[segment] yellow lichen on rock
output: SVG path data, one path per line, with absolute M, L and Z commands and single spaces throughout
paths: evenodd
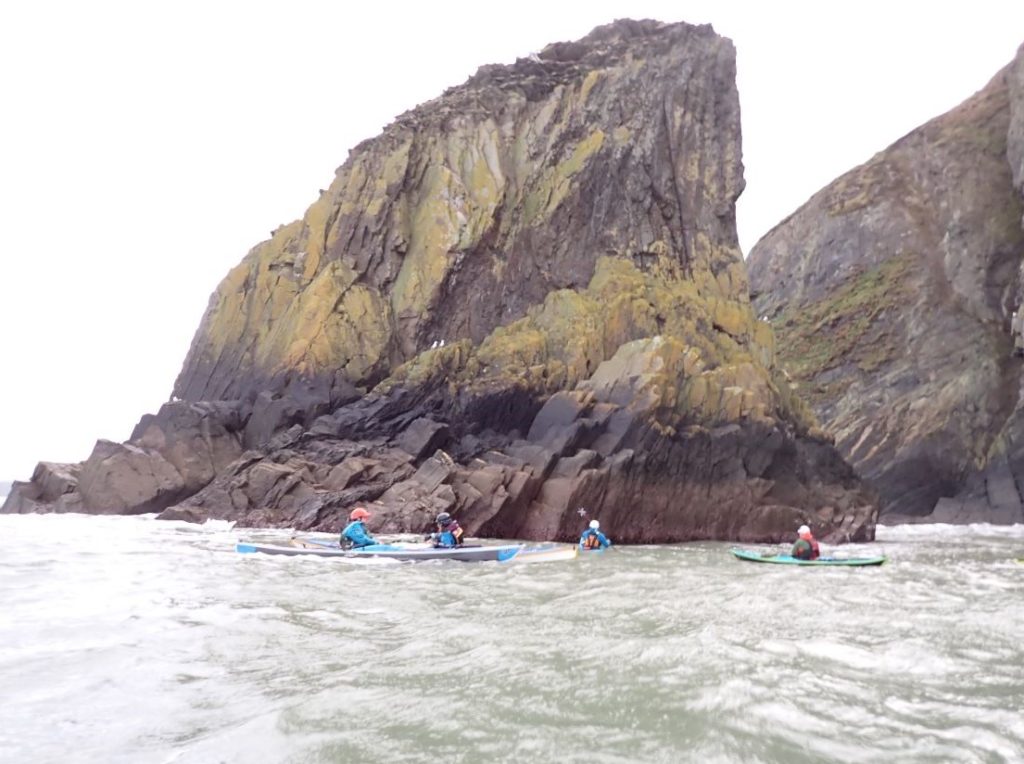
M 435 164 L 427 168 L 421 193 L 421 201 L 412 212 L 409 234 L 409 249 L 403 261 L 391 295 L 391 304 L 396 316 L 420 316 L 435 297 L 436 288 L 442 281 L 449 267 L 448 255 L 459 241 L 459 206 L 451 172 L 447 167 Z
M 547 361 L 548 344 L 546 335 L 528 318 L 524 318 L 507 326 L 498 328 L 482 342 L 477 352 L 481 365 L 494 370 L 508 368 L 519 370 Z
M 305 249 L 305 261 L 302 273 L 304 280 L 312 278 L 319 266 L 321 256 L 324 251 L 328 236 L 328 230 L 334 206 L 332 200 L 325 194 L 307 209 L 304 218 L 306 238 Z
M 654 417 L 669 424 L 677 419 L 706 424 L 736 422 L 746 418 L 764 419 L 777 414 L 789 415 L 805 430 L 814 424 L 788 388 L 780 389 L 761 359 L 775 347 L 770 325 L 752 320 L 749 303 L 700 296 L 694 283 L 682 277 L 678 265 L 668 255 L 657 258 L 641 271 L 629 258 L 599 257 L 591 282 L 584 290 L 556 290 L 523 318 L 493 331 L 477 348 L 465 341 L 459 345 L 458 362 L 432 349 L 397 371 L 390 382 L 420 379 L 435 373 L 440 357 L 449 359 L 443 366 L 453 385 L 474 385 L 488 379 L 513 380 L 540 395 L 573 388 L 592 391 L 603 399 L 651 410 Z
M 273 324 L 270 335 L 260 346 L 256 361 L 271 372 L 293 370 L 306 374 L 314 374 L 343 367 L 350 379 L 361 380 L 380 362 L 389 338 L 389 319 L 387 303 L 373 289 L 360 285 L 354 285 L 355 273 L 341 262 L 333 262 L 319 274 L 309 286 L 291 302 L 283 315 Z
M 425 167 L 420 185 L 407 196 L 408 246 L 390 296 L 391 307 L 395 316 L 417 318 L 428 313 L 445 279 L 461 253 L 473 248 L 494 222 L 495 212 L 503 197 L 502 191 L 506 181 L 501 169 L 497 129 L 492 121 L 470 128 L 454 131 L 430 147 L 425 158 L 420 160 Z M 403 347 L 412 348 L 412 337 L 402 336 Z
M 592 89 L 603 76 L 603 70 L 593 70 L 588 73 L 584 79 L 580 89 L 580 102 L 585 103 Z
M 774 332 L 770 323 L 766 320 L 759 320 L 754 323 L 751 344 L 751 352 L 764 367 L 770 369 L 775 366 L 776 345 Z
M 525 217 L 528 224 L 537 224 L 549 218 L 571 191 L 573 177 L 585 167 L 588 159 L 601 149 L 606 137 L 604 131 L 597 129 L 575 145 L 569 157 L 559 163 L 555 167 L 544 174 L 537 186 L 528 193 L 524 201 L 525 209 Z
M 218 287 L 206 320 L 208 343 L 207 353 L 214 358 L 240 342 L 247 331 L 252 331 L 252 323 L 256 326 L 256 336 L 261 339 L 266 337 L 274 324 L 285 311 L 300 289 L 300 283 L 296 271 L 300 271 L 304 253 L 304 239 L 305 229 L 301 220 L 275 230 L 270 240 L 254 248 L 238 267 L 233 269 Z

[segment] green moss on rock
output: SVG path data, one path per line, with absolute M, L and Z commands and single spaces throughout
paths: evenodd
M 887 335 L 884 323 L 878 320 L 886 311 L 901 308 L 909 296 L 907 277 L 917 259 L 910 253 L 902 253 L 888 259 L 878 266 L 856 274 L 823 299 L 786 310 L 773 323 L 779 336 L 779 357 L 786 369 L 798 380 L 810 383 L 803 389 L 814 402 L 840 392 L 825 385 L 812 385 L 815 377 L 842 364 L 853 364 L 865 372 L 873 372 L 892 361 L 898 351 L 896 343 Z

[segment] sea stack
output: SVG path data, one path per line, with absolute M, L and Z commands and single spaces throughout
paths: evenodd
M 439 510 L 453 513 L 470 535 L 570 540 L 592 516 L 619 542 L 662 542 L 701 539 L 783 541 L 804 521 L 828 541 L 873 539 L 877 501 L 839 454 L 777 365 L 772 327 L 754 314 L 735 226 L 735 203 L 744 186 L 734 47 L 707 26 L 618 20 L 575 42 L 556 43 L 511 65 L 489 65 L 440 97 L 399 116 L 381 135 L 358 145 L 302 219 L 277 229 L 228 274 L 213 294 L 167 405 L 142 419 L 127 444 L 101 443 L 83 465 L 42 465 L 31 483 L 17 484 L 4 510 L 161 511 L 166 519 L 232 519 L 243 525 L 335 530 L 352 504 L 367 504 L 382 531 L 422 531 Z

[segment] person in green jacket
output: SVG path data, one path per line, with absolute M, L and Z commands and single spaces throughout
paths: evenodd
M 810 529 L 807 525 L 802 525 L 798 530 L 798 538 L 791 548 L 790 555 L 796 559 L 807 560 L 814 560 L 820 557 L 820 550 L 818 542 L 813 536 Z

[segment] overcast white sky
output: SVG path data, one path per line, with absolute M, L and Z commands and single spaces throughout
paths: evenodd
M 743 250 L 823 185 L 980 88 L 1011 59 L 1024 37 L 1024 2 L 757 2 L 621 0 L 428 3 L 260 2 L 57 2 L 14 0 L 0 4 L 0 354 L 0 479 L 27 479 L 37 461 L 82 461 L 98 437 L 124 441 L 140 416 L 166 401 L 212 290 L 227 271 L 274 228 L 301 216 L 355 144 L 378 133 L 394 116 L 462 82 L 483 63 L 509 63 L 553 41 L 580 38 L 595 26 L 623 17 L 710 23 L 737 46 L 747 188 L 737 207 Z

